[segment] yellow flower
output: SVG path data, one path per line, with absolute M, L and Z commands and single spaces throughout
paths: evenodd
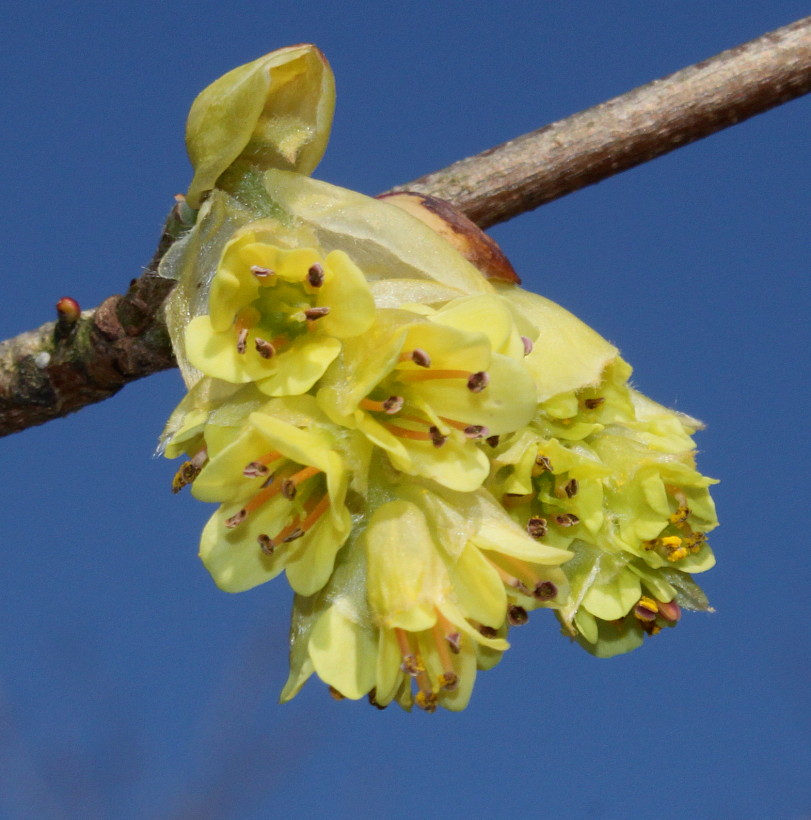
M 264 411 L 252 412 L 237 435 L 208 461 L 192 484 L 192 493 L 200 500 L 222 503 L 203 530 L 199 554 L 218 586 L 229 592 L 243 591 L 269 580 L 285 569 L 292 588 L 303 594 L 312 594 L 324 585 L 332 572 L 335 556 L 349 534 L 353 523 L 344 503 L 348 481 L 345 460 L 315 408 L 308 408 L 313 423 L 306 424 L 309 429 L 283 421 Z
M 211 286 L 209 314 L 195 317 L 186 328 L 185 347 L 190 363 L 208 375 L 232 383 L 255 382 L 259 389 L 270 395 L 298 395 L 310 389 L 338 354 L 342 339 L 363 334 L 373 322 L 374 304 L 363 274 L 343 251 L 333 251 L 322 257 L 316 250 L 308 248 L 284 250 L 274 245 L 272 223 L 259 221 L 242 228 L 226 245 Z
M 489 460 L 481 445 L 484 439 L 519 429 L 532 418 L 536 406 L 532 378 L 523 363 L 524 347 L 513 327 L 510 316 L 497 296 L 482 296 L 452 301 L 438 311 L 424 309 L 422 317 L 405 310 L 382 310 L 374 327 L 365 336 L 346 342 L 344 352 L 327 375 L 317 400 L 334 422 L 361 430 L 371 442 L 385 450 L 397 469 L 434 480 L 452 489 L 468 491 L 480 486 L 489 473 Z

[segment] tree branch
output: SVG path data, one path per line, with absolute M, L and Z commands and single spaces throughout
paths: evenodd
M 811 91 L 811 21 L 808 17 L 589 109 L 394 189 L 418 191 L 451 201 L 483 228 L 491 226 L 744 120 Z M 74 321 L 65 317 L 0 344 L 0 436 L 54 419 L 111 396 L 129 382 L 175 365 L 160 307 L 172 284 L 155 276 L 157 264 L 182 227 L 177 209 L 172 209 L 157 251 L 146 272 L 132 282 L 125 296 L 112 296 Z

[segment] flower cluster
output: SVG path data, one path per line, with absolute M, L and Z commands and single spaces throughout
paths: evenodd
M 598 656 L 627 651 L 680 618 L 681 607 L 707 608 L 690 576 L 714 563 L 704 534 L 717 523 L 706 479 L 695 470 L 691 435 L 700 424 L 648 400 L 629 386 L 630 371 L 613 346 L 562 308 L 517 286 L 476 259 L 484 238 L 453 243 L 395 203 L 366 198 L 306 177 L 326 139 L 300 140 L 284 164 L 278 161 L 284 134 L 263 126 L 243 145 L 212 153 L 204 146 L 189 150 L 207 158 L 194 195 L 204 200 L 194 228 L 165 256 L 160 272 L 178 280 L 168 308 L 168 322 L 189 391 L 168 422 L 163 443 L 166 455 L 188 457 L 175 475 L 173 490 L 189 485 L 195 498 L 219 505 L 202 532 L 199 555 L 219 587 L 232 593 L 252 588 L 284 572 L 295 593 L 291 633 L 291 673 L 281 698 L 291 699 L 314 672 L 337 698 L 368 698 L 375 706 L 463 709 L 469 700 L 477 670 L 493 667 L 508 647 L 508 630 L 526 623 L 532 610 L 551 609 L 567 634 Z M 300 47 L 260 60 L 251 68 L 322 95 L 329 82 L 305 82 L 313 55 Z M 303 101 L 299 115 L 322 116 L 325 107 Z M 270 102 L 257 108 L 256 120 L 273 121 Z M 222 115 L 223 77 L 211 106 Z M 290 98 L 271 81 L 268 100 Z M 264 133 L 273 143 L 263 154 L 255 145 Z M 196 134 L 207 117 L 197 101 Z

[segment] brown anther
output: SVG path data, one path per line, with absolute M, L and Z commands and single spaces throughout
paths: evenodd
M 562 514 L 556 516 L 555 520 L 558 525 L 564 527 L 570 527 L 579 524 L 580 519 L 576 515 L 572 514 Z
M 172 492 L 176 494 L 182 490 L 187 485 L 192 483 L 200 472 L 201 468 L 195 465 L 191 459 L 182 464 L 175 475 L 172 482 Z
M 267 534 L 261 534 L 257 537 L 257 541 L 263 553 L 271 557 L 274 553 L 276 544 Z
M 552 467 L 550 459 L 546 456 L 542 454 L 537 454 L 535 461 L 535 465 L 545 471 L 552 471 Z
M 674 600 L 667 602 L 658 602 L 659 614 L 666 620 L 671 623 L 675 623 L 679 621 L 681 617 L 681 609 L 678 603 Z
M 316 288 L 320 288 L 324 282 L 324 270 L 321 264 L 315 263 L 308 269 L 307 280 L 310 286 Z
M 452 653 L 457 654 L 461 651 L 461 633 L 457 632 L 453 632 L 444 636 L 445 641 L 447 642 Z
M 542 538 L 547 535 L 548 531 L 547 521 L 545 518 L 534 516 L 529 519 L 526 526 L 527 533 L 533 538 L 538 539 Z
M 270 359 L 275 355 L 276 351 L 275 347 L 270 342 L 258 337 L 255 340 L 255 347 L 260 356 L 265 359 Z
M 379 710 L 384 710 L 387 706 L 379 704 L 376 699 L 376 689 L 373 688 L 368 694 L 368 700 L 369 704 L 373 706 Z
M 229 518 L 225 521 L 225 526 L 230 529 L 234 528 L 243 522 L 247 517 L 248 513 L 246 509 L 242 509 L 234 515 Z
M 283 543 L 289 543 L 294 541 L 302 537 L 306 534 L 304 529 L 297 528 L 288 535 L 283 539 Z
M 567 482 L 564 488 L 565 493 L 568 498 L 574 497 L 578 492 L 579 486 L 577 479 L 573 478 Z
M 489 639 L 493 639 L 497 637 L 498 633 L 496 629 L 485 625 L 479 625 L 478 628 L 479 633 L 484 637 Z
M 467 387 L 471 392 L 476 393 L 482 392 L 486 388 L 489 383 L 489 374 L 485 371 L 479 371 L 470 375 L 467 381 Z
M 535 587 L 532 594 L 538 601 L 548 601 L 553 599 L 557 596 L 558 592 L 557 586 L 552 581 L 540 581 Z
M 316 320 L 329 314 L 330 308 L 326 306 L 316 307 L 307 309 L 304 311 L 304 315 L 307 320 Z
M 425 671 L 423 665 L 418 657 L 413 654 L 403 655 L 400 667 L 403 672 L 412 677 L 415 677 Z
M 262 476 L 266 476 L 269 472 L 269 468 L 265 465 L 255 461 L 248 464 L 243 470 L 243 475 L 246 477 L 253 478 Z
M 297 494 L 297 490 L 296 483 L 289 479 L 285 479 L 282 484 L 281 493 L 283 497 L 289 500 L 293 500 Z
M 246 351 L 246 342 L 248 335 L 248 328 L 241 328 L 238 334 L 236 347 L 238 354 L 244 354 Z
M 419 366 L 427 368 L 431 366 L 431 357 L 424 349 L 415 348 L 410 355 L 411 361 L 412 361 Z
M 479 439 L 487 437 L 488 432 L 489 432 L 487 427 L 482 425 L 468 425 L 463 431 L 465 436 L 470 439 Z
M 588 409 L 592 410 L 597 408 L 605 402 L 605 398 L 601 397 L 595 398 L 589 398 L 584 400 L 584 406 Z
M 400 396 L 392 395 L 382 402 L 384 412 L 390 415 L 393 415 L 399 412 L 404 406 L 404 398 Z
M 510 605 L 508 608 L 507 617 L 508 621 L 511 626 L 520 626 L 526 624 L 528 621 L 528 614 L 525 608 L 515 605 Z
M 252 275 L 259 279 L 263 279 L 268 278 L 276 274 L 274 271 L 270 269 L 255 265 L 250 268 Z
M 486 441 L 488 445 L 492 448 L 494 448 L 498 446 L 500 442 L 500 435 L 495 435 L 487 437 Z
M 438 427 L 432 425 L 429 429 L 430 438 L 432 443 L 435 448 L 441 447 L 447 441 L 447 436 L 441 433 Z
M 436 711 L 437 707 L 438 696 L 434 693 L 429 691 L 420 690 L 415 697 L 415 704 L 421 709 L 429 713 L 433 713 Z
M 57 301 L 55 306 L 57 313 L 59 322 L 69 324 L 77 322 L 81 315 L 81 309 L 78 302 L 74 299 L 70 297 L 63 297 Z
M 345 700 L 345 696 L 334 687 L 329 685 L 329 693 L 332 698 L 337 701 Z
M 458 687 L 458 675 L 452 671 L 445 671 L 438 677 L 437 682 L 440 689 L 447 691 L 455 691 Z

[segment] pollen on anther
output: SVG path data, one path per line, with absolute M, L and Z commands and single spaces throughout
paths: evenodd
M 476 393 L 482 392 L 486 388 L 489 383 L 489 376 L 486 371 L 479 371 L 470 375 L 467 381 L 467 386 L 470 391 Z
M 318 288 L 322 286 L 324 282 L 324 269 L 319 263 L 315 263 L 308 269 L 307 280 L 311 287 Z

